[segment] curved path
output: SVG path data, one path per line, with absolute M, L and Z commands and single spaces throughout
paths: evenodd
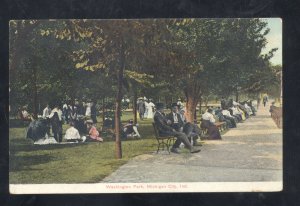
M 239 123 L 237 128 L 231 129 L 223 136 L 223 140 L 219 141 L 205 141 L 202 147 L 200 153 L 191 154 L 183 150 L 181 154 L 168 154 L 163 152 L 143 155 L 138 156 L 122 166 L 111 175 L 103 179 L 102 183 L 108 182 L 113 183 L 136 183 L 159 182 L 243 182 L 282 181 L 282 130 L 277 128 L 268 111 L 269 105 L 265 107 L 261 105 L 256 116 L 251 117 L 243 123 Z

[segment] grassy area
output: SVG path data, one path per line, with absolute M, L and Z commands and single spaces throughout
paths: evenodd
M 129 160 L 137 155 L 151 153 L 157 149 L 157 143 L 154 137 L 154 133 L 151 122 L 154 120 L 139 121 L 139 128 L 142 138 L 141 140 L 132 139 L 122 142 L 123 159 L 115 159 L 115 143 L 111 139 L 105 138 L 105 142 L 101 143 L 60 144 L 54 145 L 34 145 L 31 140 L 25 138 L 25 127 L 20 127 L 10 128 L 10 183 L 31 183 L 35 184 L 42 183 L 94 183 L 99 182 Z M 123 112 L 122 121 L 126 122 L 133 117 L 132 112 Z M 97 125 L 98 129 L 102 126 L 101 118 L 99 118 Z M 69 125 L 63 125 L 64 133 Z
M 140 132 L 143 138 L 140 140 L 128 140 L 122 142 L 123 158 L 118 160 L 114 157 L 115 146 L 113 141 L 106 139 L 105 143 L 91 143 L 71 144 L 49 145 L 33 145 L 32 141 L 25 138 L 25 128 L 10 128 L 10 183 L 69 183 L 93 183 L 98 182 L 105 177 L 110 174 L 133 157 L 141 154 L 150 153 L 156 150 L 156 142 L 151 124 L 152 120 L 145 120 L 140 123 Z M 125 121 L 132 118 L 130 113 L 125 113 L 121 119 Z M 64 125 L 64 131 L 68 126 Z M 101 125 L 100 121 L 97 126 Z

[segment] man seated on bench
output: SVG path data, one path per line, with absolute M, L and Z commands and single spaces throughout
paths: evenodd
M 202 128 L 206 128 L 207 130 L 208 135 L 208 139 L 215 140 L 217 139 L 221 139 L 221 136 L 219 130 L 215 124 L 215 120 L 212 113 L 212 109 L 209 108 L 202 116 L 202 120 L 201 125 Z
M 193 147 L 187 137 L 183 132 L 179 132 L 170 126 L 171 125 L 171 121 L 167 119 L 167 118 L 163 111 L 164 107 L 165 106 L 161 103 L 157 103 L 156 105 L 156 109 L 157 109 L 154 116 L 154 122 L 158 130 L 160 136 L 174 136 L 177 138 L 175 142 L 170 151 L 174 153 L 179 153 L 178 149 L 181 142 L 189 149 L 191 153 L 195 153 L 200 152 L 200 149 L 197 149 Z
M 221 110 L 219 106 L 217 110 L 215 110 L 215 114 L 216 116 L 219 120 L 219 122 L 225 122 L 227 128 L 233 128 L 233 126 L 230 120 L 229 119 L 225 119 L 227 118 L 222 114 L 222 108 Z
M 170 126 L 174 129 L 179 132 L 182 132 L 183 131 L 183 127 L 184 123 L 182 120 L 178 111 L 178 107 L 177 103 L 173 103 L 171 106 L 171 112 L 166 116 L 168 120 L 172 121 L 171 122 Z
M 183 109 L 181 109 L 179 113 L 181 119 L 184 124 L 183 126 L 183 130 L 182 130 L 187 136 L 190 142 L 193 138 L 193 146 L 203 146 L 197 142 L 198 137 L 201 135 L 201 129 L 195 124 L 188 122 L 187 121 L 185 117 L 185 110 Z

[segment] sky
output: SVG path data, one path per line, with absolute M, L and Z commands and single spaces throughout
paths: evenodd
M 271 63 L 275 65 L 280 64 L 282 65 L 282 20 L 279 18 L 263 18 L 268 24 L 268 28 L 270 28 L 270 31 L 266 36 L 268 42 L 266 46 L 263 50 L 262 53 L 266 53 L 273 48 L 278 48 L 278 49 L 274 54 L 274 55 L 271 60 L 270 58 Z

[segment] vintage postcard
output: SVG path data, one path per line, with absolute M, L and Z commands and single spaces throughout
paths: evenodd
M 48 20 L 10 20 L 9 25 L 10 48 L 9 55 L 9 116 L 9 175 L 10 193 L 17 194 L 88 193 L 223 192 L 281 191 L 283 186 L 282 127 L 282 24 L 281 18 L 252 18 L 196 19 L 117 19 L 105 20 L 80 19 Z

